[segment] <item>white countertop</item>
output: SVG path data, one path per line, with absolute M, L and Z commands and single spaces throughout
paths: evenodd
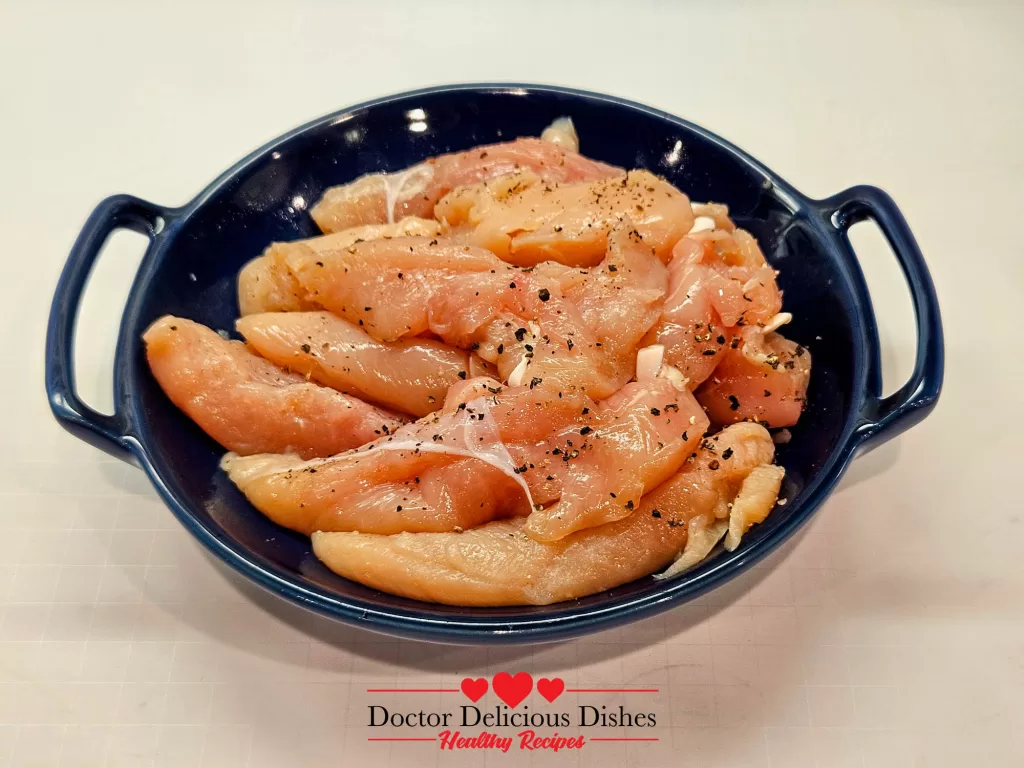
M 467 2 L 364 4 L 224 2 L 194 4 L 5 2 L 0 10 L 0 207 L 3 357 L 0 488 L 0 766 L 217 766 L 477 765 L 484 759 L 472 753 L 442 753 L 432 744 L 367 742 L 368 687 L 457 687 L 462 677 L 520 670 L 564 679 L 573 687 L 656 687 L 660 693 L 643 701 L 607 698 L 658 712 L 657 742 L 589 744 L 584 752 L 488 754 L 487 765 L 601 765 L 862 768 L 1024 766 L 1024 503 L 1016 485 L 1024 466 L 1017 424 L 1023 406 L 1019 332 L 1024 256 L 1019 229 L 1024 191 L 1024 7 L 1010 2 L 971 9 L 948 2 L 913 4 L 730 3 L 725 11 L 649 2 L 537 3 L 488 11 Z M 559 646 L 481 650 L 425 646 L 331 626 L 248 586 L 207 557 L 159 502 L 142 475 L 63 434 L 48 412 L 42 378 L 45 319 L 56 278 L 75 235 L 96 201 L 125 191 L 162 204 L 179 205 L 251 148 L 310 118 L 377 95 L 435 83 L 467 80 L 549 81 L 619 94 L 678 113 L 735 141 L 811 196 L 825 196 L 859 182 L 889 190 L 909 220 L 930 265 L 942 303 L 947 343 L 946 387 L 939 407 L 920 427 L 860 460 L 804 533 L 765 566 L 696 602 L 627 628 Z M 78 348 L 80 390 L 92 403 L 109 406 L 113 335 L 141 241 L 120 235 L 105 253 L 85 302 Z M 910 369 L 914 345 L 908 294 L 880 235 L 865 224 L 856 235 L 882 329 L 887 389 L 898 387 Z M 413 710 L 427 700 L 391 699 Z

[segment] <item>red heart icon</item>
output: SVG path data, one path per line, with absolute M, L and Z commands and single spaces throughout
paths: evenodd
M 565 691 L 565 684 L 563 679 L 559 678 L 550 679 L 542 678 L 537 681 L 537 691 L 549 702 L 553 702 Z
M 476 702 L 480 700 L 486 692 L 488 688 L 488 681 L 484 678 L 473 679 L 471 678 L 464 678 L 461 683 L 461 690 L 471 701 Z
M 506 672 L 499 672 L 493 678 L 492 683 L 495 694 L 510 707 L 514 708 L 525 699 L 532 689 L 533 685 L 532 677 L 527 672 L 518 672 L 513 676 Z

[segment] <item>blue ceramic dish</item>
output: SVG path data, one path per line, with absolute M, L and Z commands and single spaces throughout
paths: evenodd
M 462 85 L 425 89 L 365 103 L 309 123 L 250 154 L 182 208 L 165 208 L 124 194 L 105 199 L 90 216 L 71 252 L 54 296 L 47 337 L 46 385 L 53 412 L 66 429 L 103 450 L 141 466 L 178 519 L 216 556 L 260 585 L 307 608 L 366 629 L 410 638 L 455 643 L 522 643 L 570 638 L 651 615 L 704 593 L 755 564 L 795 532 L 823 502 L 854 455 L 915 425 L 935 407 L 943 376 L 943 344 L 939 308 L 926 264 L 900 212 L 883 191 L 861 185 L 824 200 L 808 199 L 754 159 L 713 134 L 669 114 L 605 95 L 544 86 Z M 308 539 L 277 527 L 253 509 L 217 468 L 223 451 L 168 401 L 148 371 L 140 335 L 153 320 L 167 312 L 229 330 L 238 314 L 234 281 L 241 265 L 269 244 L 318 234 L 305 209 L 327 188 L 371 171 L 400 169 L 432 155 L 539 132 L 562 114 L 574 117 L 586 155 L 621 166 L 646 168 L 664 176 L 694 199 L 727 202 L 737 223 L 753 232 L 777 269 L 793 321 L 786 334 L 811 349 L 814 362 L 808 409 L 777 458 L 788 469 L 783 493 L 790 501 L 749 533 L 737 552 L 719 553 L 680 578 L 661 583 L 648 578 L 580 600 L 543 607 L 472 609 L 430 605 L 381 593 L 335 576 L 313 557 Z M 151 240 L 126 305 L 117 345 L 114 376 L 116 414 L 107 417 L 90 409 L 75 394 L 71 344 L 78 306 L 89 272 L 108 235 L 119 227 L 146 234 Z M 918 353 L 911 379 L 895 394 L 882 398 L 877 329 L 864 279 L 847 237 L 849 226 L 868 218 L 882 229 L 906 276 L 916 312 Z

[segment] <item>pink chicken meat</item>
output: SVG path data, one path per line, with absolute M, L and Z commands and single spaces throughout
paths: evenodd
M 635 509 L 627 518 L 577 532 L 551 543 L 538 542 L 524 533 L 525 520 L 520 517 L 494 522 L 460 533 L 402 533 L 388 536 L 359 533 L 313 533 L 314 552 L 328 567 L 342 576 L 387 592 L 424 601 L 466 606 L 543 605 L 596 593 L 634 580 L 669 565 L 685 545 L 691 521 L 712 519 L 732 501 L 744 476 L 772 459 L 773 448 L 769 434 L 757 425 L 742 424 L 723 430 L 713 452 L 706 447 L 698 448 L 695 460 L 637 504 Z M 721 455 L 732 448 L 728 474 L 707 469 L 711 464 L 722 465 Z
M 329 233 L 361 225 L 387 223 L 407 216 L 430 217 L 438 200 L 456 187 L 505 176 L 525 168 L 547 182 L 569 182 L 597 180 L 621 173 L 620 169 L 590 159 L 549 141 L 528 137 L 509 142 L 477 147 L 467 151 L 438 156 L 399 172 L 390 174 L 376 173 L 363 176 L 350 183 L 328 189 L 310 213 L 322 231 Z
M 751 234 L 735 225 L 725 204 L 693 203 L 667 180 L 648 171 L 622 169 L 583 157 L 571 119 L 554 122 L 539 139 L 523 138 L 432 158 L 399 172 L 370 174 L 328 190 L 309 213 L 325 235 L 270 246 L 240 270 L 238 286 L 240 344 L 185 319 L 161 318 L 144 334 L 150 368 L 169 398 L 229 451 L 220 465 L 257 510 L 282 526 L 312 537 L 314 554 L 338 575 L 403 597 L 461 606 L 543 605 L 593 594 L 653 573 L 668 579 L 692 568 L 721 546 L 730 551 L 773 510 L 785 480 L 768 429 L 796 425 L 807 403 L 811 353 L 778 332 L 790 320 L 774 271 Z
M 143 336 L 149 368 L 167 396 L 217 442 L 236 453 L 295 453 L 302 457 L 328 456 L 360 445 L 402 424 L 405 419 L 285 371 L 248 351 L 241 342 L 226 340 L 209 328 L 185 319 L 166 316 L 153 323 Z
M 450 386 L 468 377 L 486 372 L 486 365 L 472 353 L 455 348 L 433 339 L 409 339 L 392 342 L 378 342 L 356 325 L 330 313 L 322 312 L 285 312 L 248 315 L 237 320 L 237 328 L 251 347 L 269 360 L 332 388 L 414 416 L 423 416 L 439 408 Z
M 592 266 L 604 259 L 610 231 L 627 219 L 660 260 L 667 261 L 674 244 L 692 228 L 693 217 L 689 199 L 665 181 L 646 171 L 633 171 L 594 181 L 553 184 L 533 173 L 526 172 L 480 184 L 457 188 L 437 204 L 435 214 L 467 243 L 488 249 L 504 260 L 522 266 L 534 266 L 547 260 L 571 266 Z

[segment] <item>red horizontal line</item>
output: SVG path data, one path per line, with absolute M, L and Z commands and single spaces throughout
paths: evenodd
M 659 689 L 565 689 L 566 692 L 573 693 L 631 693 L 655 693 L 659 692 Z
M 421 692 L 426 693 L 458 693 L 460 689 L 367 689 L 367 693 L 417 693 Z
M 432 742 L 436 741 L 436 738 L 401 738 L 397 737 L 393 738 L 381 737 L 368 737 L 367 741 L 387 741 L 410 742 L 424 742 L 422 741 Z
M 600 742 L 609 741 L 624 741 L 628 742 L 635 741 L 645 742 L 654 741 L 659 741 L 659 738 L 655 737 L 645 738 L 631 738 L 627 737 L 619 738 L 613 738 L 610 737 L 606 738 L 591 738 L 588 740 L 595 742 L 602 741 Z

